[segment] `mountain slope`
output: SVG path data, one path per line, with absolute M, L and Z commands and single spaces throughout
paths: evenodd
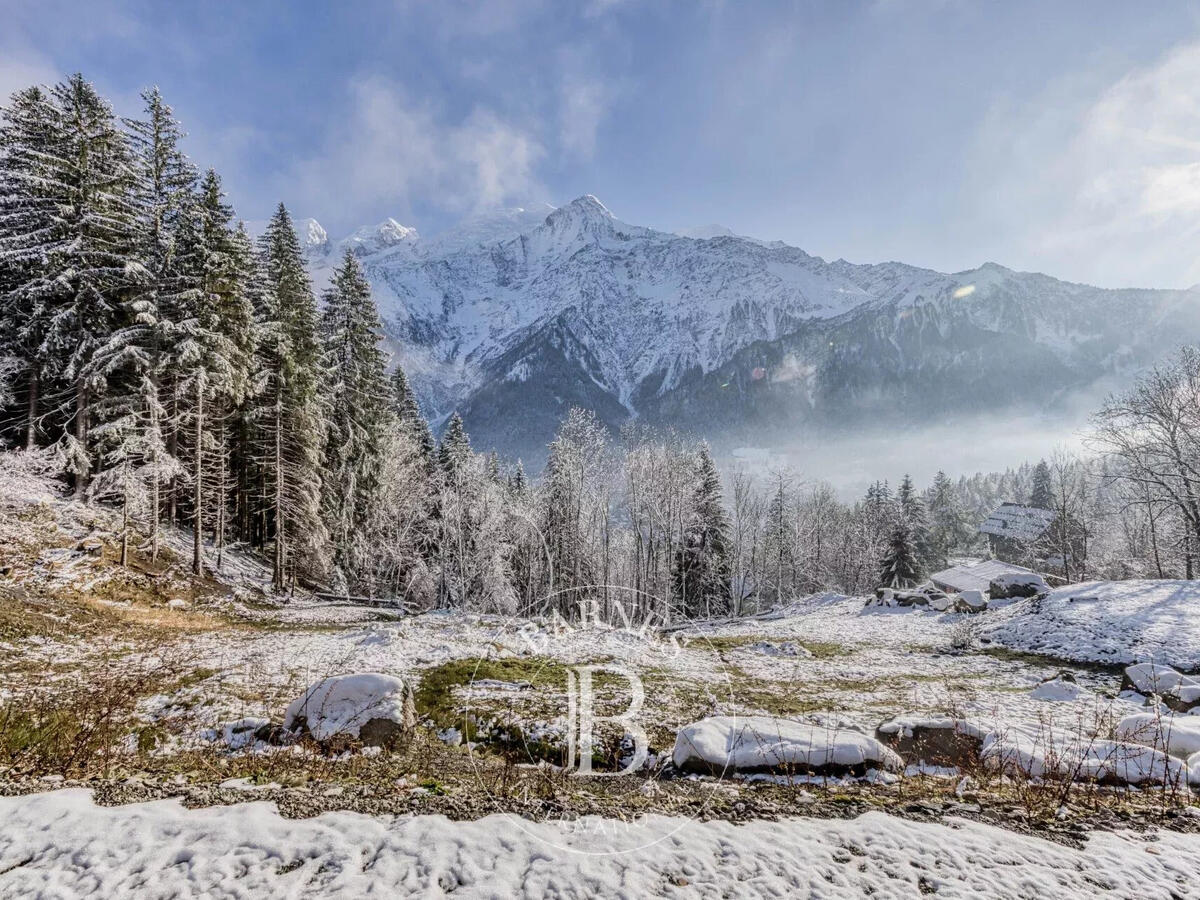
M 347 245 L 362 257 L 390 336 L 435 421 L 459 408 L 476 443 L 516 455 L 537 455 L 570 405 L 586 405 L 614 428 L 632 416 L 681 426 L 710 435 L 784 434 L 802 422 L 812 426 L 882 424 L 979 411 L 1045 408 L 1125 378 L 1181 342 L 1200 339 L 1200 291 L 1103 290 L 989 265 L 949 275 L 892 262 L 874 265 L 827 262 L 790 246 L 721 234 L 701 240 L 621 223 L 592 196 L 549 211 L 510 210 L 472 220 L 447 236 L 426 241 L 391 220 L 335 246 L 310 248 L 317 283 Z

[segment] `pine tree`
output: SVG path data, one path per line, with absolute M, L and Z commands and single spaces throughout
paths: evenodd
M 881 563 L 881 581 L 883 586 L 893 588 L 907 588 L 915 586 L 922 578 L 922 571 L 911 531 L 906 520 L 901 517 L 896 524 L 892 532 L 887 551 Z
M 438 459 L 440 468 L 446 477 L 453 479 L 461 470 L 472 453 L 469 438 L 465 431 L 461 417 L 456 411 L 449 420 L 438 451 Z
M 381 324 L 365 277 L 355 256 L 348 251 L 324 299 L 326 308 L 322 319 L 323 367 L 327 375 L 328 424 L 323 463 L 323 512 L 333 548 L 333 563 L 356 585 L 360 585 L 369 567 L 355 536 L 362 534 L 368 509 L 377 502 L 384 440 L 388 422 L 388 388 L 383 354 L 378 346 Z
M 767 574 L 775 580 L 775 599 L 777 605 L 782 604 L 785 581 L 785 572 L 791 572 L 794 527 L 788 510 L 789 500 L 787 479 L 782 475 L 777 475 L 775 488 L 768 503 L 766 514 L 766 540 L 769 557 L 769 566 Z
M 936 474 L 928 496 L 928 506 L 930 523 L 930 548 L 934 563 L 940 566 L 947 564 L 949 555 L 955 550 L 969 543 L 971 535 L 966 523 L 966 517 L 953 484 L 942 470 Z
M 44 89 L 35 86 L 13 94 L 0 119 L 0 356 L 9 360 L 9 376 L 25 396 L 25 413 L 21 420 L 25 449 L 35 448 L 40 430 L 42 397 L 57 374 L 51 360 L 46 359 L 43 344 L 57 306 L 51 257 L 62 253 L 67 239 L 56 200 L 65 194 L 65 187 L 56 181 L 49 162 L 58 150 L 56 139 L 58 112 Z
M 905 474 L 897 492 L 896 501 L 898 513 L 907 523 L 921 567 L 926 569 L 936 555 L 933 549 L 929 523 L 925 504 L 915 488 L 910 475 Z
M 729 612 L 731 601 L 728 541 L 728 521 L 723 507 L 720 480 L 707 445 L 701 445 L 696 465 L 696 484 L 692 500 L 690 520 L 684 532 L 682 546 L 678 549 L 674 563 L 673 586 L 677 606 L 685 617 L 723 615 Z
M 426 464 L 428 473 L 432 478 L 437 466 L 437 449 L 427 421 L 422 414 L 416 397 L 401 366 L 397 364 L 391 376 L 392 398 L 392 409 L 398 424 L 409 431 L 417 442 Z
M 319 366 L 320 360 L 316 304 L 305 268 L 300 245 L 287 209 L 281 203 L 262 240 L 263 265 L 258 382 L 261 388 L 255 417 L 263 469 L 260 485 L 274 543 L 273 583 L 280 591 L 302 571 L 315 576 L 324 572 L 327 547 L 320 512 L 321 482 L 320 467 L 324 438 L 324 413 Z
M 1049 510 L 1054 508 L 1054 491 L 1052 485 L 1051 473 L 1047 462 L 1043 459 L 1037 465 L 1034 471 L 1032 489 L 1029 502 L 1030 507 Z
M 135 173 L 128 138 L 121 129 L 108 103 L 78 73 L 51 90 L 57 110 L 54 143 L 57 149 L 48 173 L 60 194 L 60 223 L 66 240 L 51 256 L 50 269 L 57 288 L 56 305 L 42 347 L 73 393 L 69 435 L 65 446 L 69 472 L 75 477 L 76 496 L 84 496 L 93 465 L 91 454 L 92 406 L 106 387 L 103 371 L 92 360 L 117 325 L 124 297 L 144 270 L 133 255 L 136 208 L 130 197 Z
M 103 465 L 113 470 L 106 491 L 119 479 L 123 494 L 130 490 L 149 491 L 145 503 L 152 559 L 157 559 L 159 497 L 161 484 L 172 482 L 186 474 L 167 444 L 166 435 L 174 429 L 162 395 L 162 382 L 174 374 L 177 311 L 171 302 L 188 288 L 176 265 L 176 240 L 195 174 L 179 147 L 183 132 L 156 88 L 142 94 L 146 104 L 145 121 L 126 120 L 132 143 L 134 178 L 131 185 L 131 197 L 137 213 L 133 251 L 140 260 L 144 274 L 125 296 L 120 325 L 96 354 L 94 365 L 107 382 L 106 396 L 100 401 L 101 418 L 113 420 L 96 431 L 105 438 Z

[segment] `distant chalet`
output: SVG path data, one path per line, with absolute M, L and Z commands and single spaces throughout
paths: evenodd
M 1024 558 L 1030 547 L 1041 540 L 1054 522 L 1056 515 L 1053 511 L 1004 501 L 980 526 L 979 532 L 988 536 L 992 555 L 1001 558 Z

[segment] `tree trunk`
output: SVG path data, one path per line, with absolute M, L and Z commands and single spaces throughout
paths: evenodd
M 121 556 L 120 563 L 123 568 L 128 566 L 129 529 L 130 525 L 129 506 L 129 491 L 128 460 L 124 464 L 124 481 L 123 500 Z
M 81 451 L 86 447 L 88 427 L 87 419 L 88 411 L 87 387 L 81 378 L 76 387 L 76 410 L 74 426 L 74 436 Z M 88 484 L 88 473 L 86 469 L 75 474 L 75 496 L 78 500 L 84 498 Z
M 28 452 L 36 449 L 37 426 L 39 397 L 39 377 L 35 366 L 30 376 L 25 447 Z
M 275 414 L 275 441 L 274 456 L 275 476 L 274 495 L 275 543 L 273 585 L 278 591 L 283 591 L 285 587 L 284 571 L 285 559 L 285 534 L 282 504 L 282 397 L 277 395 Z
M 195 441 L 194 455 L 193 518 L 193 573 L 198 576 L 203 576 L 204 570 L 202 552 L 202 540 L 203 458 L 202 445 L 204 422 L 204 410 L 203 379 L 198 379 L 196 389 L 196 416 L 194 437 Z

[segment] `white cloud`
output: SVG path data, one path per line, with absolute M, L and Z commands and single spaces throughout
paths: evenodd
M 31 52 L 11 51 L 0 48 L 0 103 L 6 103 L 12 93 L 35 84 L 51 84 L 59 80 L 59 75 L 53 65 L 48 59 Z
M 355 81 L 350 88 L 350 110 L 345 118 L 330 124 L 330 133 L 320 154 L 297 164 L 280 186 L 285 194 L 295 198 L 296 208 L 344 211 L 387 200 L 399 215 L 424 202 L 450 211 L 465 212 L 540 193 L 534 169 L 544 152 L 540 141 L 527 130 L 487 109 L 477 108 L 456 122 L 432 105 L 412 100 L 401 87 L 385 79 L 373 77 Z
M 562 81 L 560 87 L 560 114 L 559 143 L 563 151 L 584 159 L 590 159 L 595 151 L 597 132 L 613 101 L 613 92 L 603 81 L 568 74 Z
M 1051 85 L 1029 104 L 995 106 L 981 131 L 974 158 L 974 186 L 967 194 L 984 198 L 981 214 L 1016 244 L 1017 257 L 1056 274 L 1112 285 L 1180 286 L 1200 281 L 1200 95 L 1200 42 L 1179 45 L 1154 63 L 1097 86 L 1086 75 Z

